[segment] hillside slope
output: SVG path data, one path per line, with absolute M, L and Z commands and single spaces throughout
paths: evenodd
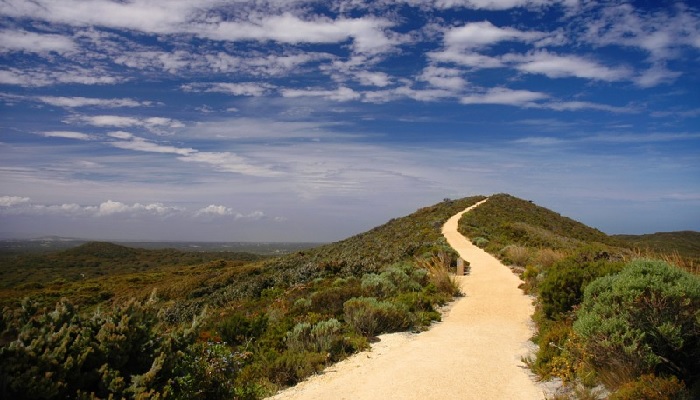
M 585 243 L 601 243 L 611 245 L 621 245 L 619 241 L 594 228 L 589 227 L 579 222 L 531 202 L 506 194 L 497 194 L 490 197 L 487 203 L 464 216 L 460 221 L 460 233 L 477 241 L 483 239 L 482 247 L 491 252 L 498 252 L 505 246 L 515 244 L 532 247 L 545 247 L 555 249 L 570 249 Z

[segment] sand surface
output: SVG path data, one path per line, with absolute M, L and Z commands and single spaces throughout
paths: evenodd
M 380 336 L 380 341 L 372 345 L 371 351 L 359 353 L 328 368 L 324 372 L 279 393 L 271 399 L 350 399 L 355 400 L 378 399 L 509 399 L 544 399 L 544 391 L 534 381 L 530 372 L 520 359 L 528 353 L 528 340 L 532 334 L 530 319 L 533 310 L 532 301 L 517 288 L 521 281 L 495 258 L 474 245 L 456 231 L 461 212 L 451 218 L 443 227 L 443 232 L 449 244 L 458 251 L 461 257 L 471 263 L 471 275 L 457 278 L 466 296 L 456 300 L 444 314 L 442 322 L 435 324 L 427 331 L 419 334 L 397 333 Z

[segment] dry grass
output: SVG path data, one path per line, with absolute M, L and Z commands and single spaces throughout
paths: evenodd
M 427 270 L 431 281 L 441 293 L 450 293 L 456 296 L 461 294 L 459 287 L 454 275 L 450 274 L 449 269 L 451 262 L 449 255 L 443 252 L 441 252 L 429 258 L 417 258 L 416 262 L 418 266 Z
M 647 248 L 646 249 L 636 248 L 626 257 L 625 261 L 628 262 L 637 259 L 656 259 L 661 260 L 696 275 L 700 275 L 700 264 L 694 259 L 680 255 L 677 251 L 669 252 L 660 252 Z

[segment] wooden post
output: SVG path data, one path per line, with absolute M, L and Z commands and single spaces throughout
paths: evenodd
M 457 259 L 457 269 L 456 274 L 457 276 L 461 276 L 465 275 L 465 266 L 464 261 L 461 257 Z

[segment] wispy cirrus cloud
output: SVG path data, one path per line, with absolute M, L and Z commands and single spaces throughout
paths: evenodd
M 460 102 L 464 104 L 491 104 L 506 105 L 526 107 L 530 107 L 537 106 L 538 101 L 548 98 L 549 96 L 545 93 L 526 90 L 516 90 L 505 88 L 493 88 L 481 93 L 467 95 L 461 98 Z
M 175 119 L 163 117 L 148 117 L 142 118 L 129 116 L 107 115 L 72 115 L 63 121 L 70 124 L 88 125 L 98 127 L 115 127 L 119 128 L 134 127 L 142 127 L 151 130 L 156 130 L 162 128 L 170 128 L 172 129 L 185 127 L 184 123 Z
M 95 137 L 81 132 L 69 131 L 47 131 L 41 133 L 44 137 L 55 138 L 61 138 L 81 140 L 91 140 Z
M 148 101 L 141 101 L 129 98 L 90 98 L 78 96 L 79 97 L 51 96 L 39 96 L 35 99 L 46 104 L 67 108 L 95 107 L 104 108 L 119 108 L 126 107 L 130 108 L 151 106 L 155 103 Z
M 504 60 L 513 64 L 519 71 L 536 74 L 542 74 L 551 78 L 558 78 L 573 77 L 605 81 L 618 81 L 631 79 L 633 75 L 633 71 L 629 68 L 623 66 L 613 67 L 603 65 L 595 61 L 585 57 L 570 55 L 562 56 L 545 51 L 541 51 L 525 56 L 519 56 L 510 54 L 503 57 Z

